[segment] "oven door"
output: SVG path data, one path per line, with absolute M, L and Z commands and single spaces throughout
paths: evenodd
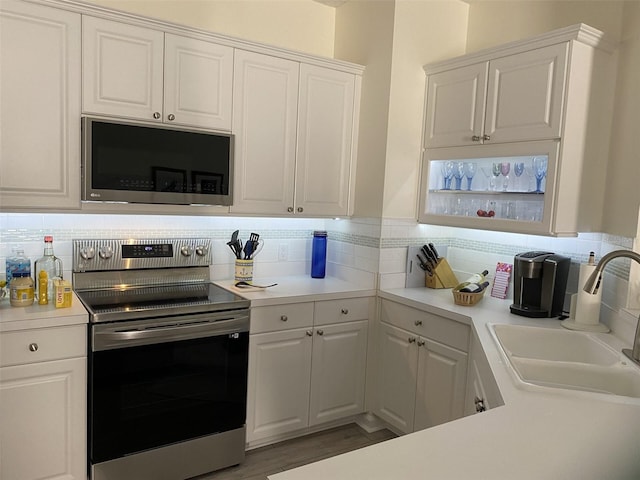
M 91 350 L 89 364 L 89 458 L 92 465 L 150 449 L 241 427 L 245 424 L 246 410 L 249 322 L 248 310 L 137 321 L 91 325 Z

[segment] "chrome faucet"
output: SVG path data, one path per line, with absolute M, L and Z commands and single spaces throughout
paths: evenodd
M 603 269 L 610 260 L 620 257 L 630 258 L 640 264 L 640 254 L 629 250 L 615 250 L 603 256 L 597 265 L 596 268 L 585 283 L 583 290 L 588 293 L 593 294 L 597 293 L 601 282 Z M 640 316 L 639 316 L 632 349 L 623 349 L 622 352 L 635 363 L 640 365 Z

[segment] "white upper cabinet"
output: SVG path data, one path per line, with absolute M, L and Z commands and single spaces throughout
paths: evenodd
M 559 138 L 561 133 L 561 115 L 566 73 L 567 43 L 550 46 L 428 75 L 424 141 L 427 148 Z
M 355 75 L 311 65 L 301 65 L 298 122 L 295 206 L 296 212 L 311 215 L 348 215 L 349 187 L 352 170 L 352 157 L 355 99 Z
M 156 30 L 83 15 L 83 112 L 230 131 L 231 127 L 233 48 L 201 40 L 171 34 Z
M 286 213 L 288 208 L 293 206 L 296 152 L 297 106 L 299 63 L 262 54 L 237 50 L 235 56 L 233 115 L 233 131 L 235 135 L 235 168 L 232 212 L 245 213 Z
M 424 136 L 424 148 L 417 220 L 424 223 L 555 236 L 574 236 L 579 232 L 601 231 L 604 208 L 604 188 L 611 131 L 615 70 L 614 49 L 597 29 L 581 24 L 424 67 L 427 77 Z
M 24 2 L 4 0 L 0 3 L 0 99 L 0 204 L 3 208 L 80 209 L 80 55 L 81 23 L 79 14 Z
M 353 193 L 355 161 L 355 140 L 354 129 L 357 118 L 359 82 L 354 74 L 256 53 L 237 50 L 235 55 L 233 117 L 233 131 L 236 136 L 235 157 L 234 204 L 230 211 L 236 213 L 281 214 L 298 214 L 316 216 L 348 216 Z

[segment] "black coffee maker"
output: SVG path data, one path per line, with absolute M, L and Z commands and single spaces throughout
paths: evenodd
M 568 275 L 571 262 L 569 258 L 549 252 L 532 251 L 518 254 L 514 257 L 514 302 L 510 307 L 511 313 L 528 317 L 538 318 L 558 316 L 562 314 Z

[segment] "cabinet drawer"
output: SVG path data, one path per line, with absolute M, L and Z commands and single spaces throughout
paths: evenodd
M 6 366 L 24 364 L 86 356 L 87 352 L 87 342 L 86 325 L 69 326 L 16 331 L 0 333 L 0 366 Z
M 381 307 L 380 320 L 395 326 L 455 348 L 464 352 L 468 352 L 470 330 L 468 325 L 394 302 L 382 300 Z
M 256 307 L 251 309 L 251 320 L 250 333 L 259 333 L 284 330 L 295 328 L 310 327 L 313 325 L 313 315 L 314 311 L 312 302 L 278 305 L 274 306 Z
M 370 297 L 363 297 L 361 298 L 352 298 L 336 300 L 321 301 L 315 302 L 314 313 L 314 325 L 323 325 L 351 321 L 368 319 L 369 315 L 369 311 Z

